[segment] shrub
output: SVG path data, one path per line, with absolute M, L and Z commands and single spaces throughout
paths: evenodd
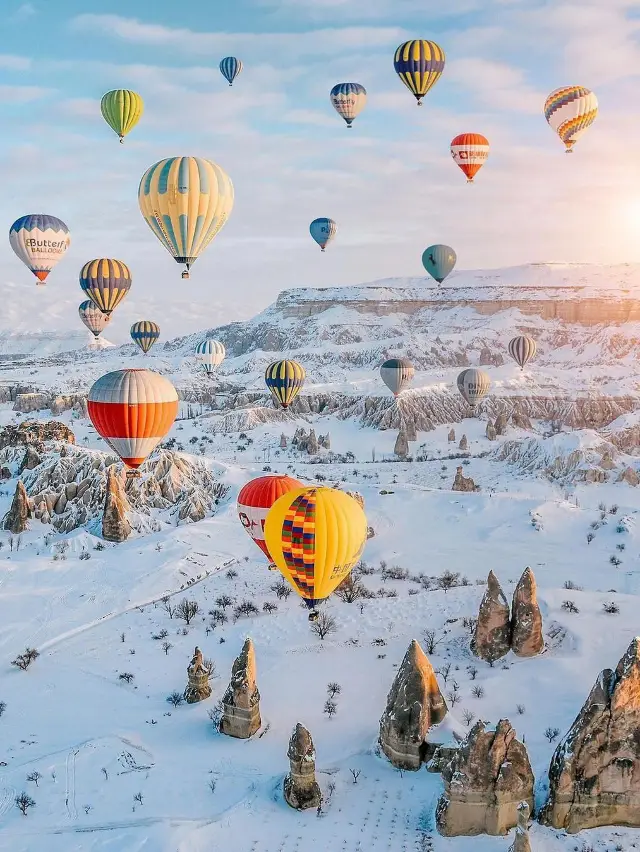
M 0 717 L 3 715 L 6 710 L 7 704 L 6 706 L 6 702 L 2 701 L 0 701 Z
M 382 580 L 385 581 L 389 579 L 394 580 L 403 581 L 409 579 L 409 573 L 408 569 L 395 565 L 384 569 L 381 573 Z
M 27 647 L 24 653 L 19 655 L 10 663 L 22 670 L 28 669 L 32 662 L 39 657 L 39 652 L 35 649 Z
M 231 580 L 236 578 L 238 577 L 238 573 L 235 569 L 231 568 L 225 574 L 226 578 Z
M 234 608 L 234 622 L 243 617 L 250 617 L 259 614 L 258 608 L 252 601 L 246 600 Z
M 617 567 L 622 564 L 622 560 L 620 560 L 617 556 L 613 555 L 612 555 L 609 560 L 610 564 L 614 566 L 615 567 Z
M 593 540 L 595 538 L 595 534 L 593 532 L 589 532 L 586 537 L 588 544 L 590 544 Z
M 524 715 L 526 711 L 526 710 L 525 706 L 521 704 L 517 704 L 516 707 L 517 711 L 519 715 Z
M 459 585 L 460 574 L 447 570 L 437 578 L 437 584 L 438 588 L 444 590 L 445 592 L 449 589 Z
M 88 551 L 84 550 L 80 553 L 79 558 L 82 562 L 83 561 L 89 560 L 91 558 L 91 554 Z
M 544 731 L 544 735 L 550 743 L 554 741 L 559 735 L 561 731 L 557 728 L 549 727 Z
M 328 698 L 325 703 L 323 712 L 331 718 L 337 713 L 337 706 L 335 702 Z
M 327 685 L 327 691 L 329 698 L 333 699 L 334 698 L 341 693 L 341 687 L 337 682 L 332 682 Z
M 569 590 L 573 590 L 582 591 L 582 587 L 576 585 L 573 581 L 569 580 L 568 580 L 564 582 L 564 589 Z
M 125 672 L 119 674 L 119 679 L 124 681 L 129 684 L 132 680 L 133 681 L 135 677 L 132 673 Z
M 217 607 L 224 610 L 233 604 L 233 600 L 230 596 L 226 595 L 222 595 L 217 598 L 215 602 Z
M 26 816 L 29 809 L 36 805 L 35 801 L 25 792 L 23 792 L 17 796 L 16 795 L 15 801 L 16 807 L 20 810 L 22 814 Z
M 263 611 L 268 614 L 272 614 L 277 611 L 278 607 L 274 602 L 266 601 L 263 605 Z
M 618 614 L 620 611 L 619 607 L 616 603 L 612 601 L 613 602 L 605 602 L 603 605 L 603 609 L 605 613 L 610 614 Z
M 212 617 L 210 624 L 211 629 L 215 629 L 217 626 L 225 624 L 228 620 L 226 613 L 222 610 L 216 609 L 209 612 Z
M 569 600 L 565 600 L 562 604 L 561 608 L 565 611 L 572 613 L 578 614 L 579 610 L 573 601 Z

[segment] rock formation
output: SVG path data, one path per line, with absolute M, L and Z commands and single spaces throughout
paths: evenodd
M 510 848 L 509 852 L 531 852 L 531 847 L 529 838 L 528 827 L 530 812 L 529 804 L 525 801 L 522 801 L 517 808 L 517 822 L 514 843 Z
M 242 739 L 248 739 L 261 727 L 260 706 L 260 695 L 256 682 L 256 667 L 254 647 L 251 639 L 247 638 L 245 642 L 241 653 L 234 662 L 232 669 L 231 681 L 223 697 L 224 712 L 220 724 L 220 732 L 230 736 Z
M 72 431 L 64 424 L 58 421 L 43 422 L 39 421 L 24 421 L 17 426 L 9 425 L 0 430 L 0 449 L 13 446 L 20 446 L 32 444 L 41 452 L 44 448 L 44 442 L 54 441 L 75 444 L 75 437 Z
M 16 396 L 15 402 L 13 410 L 22 413 L 29 413 L 46 409 L 50 407 L 51 402 L 51 398 L 48 394 L 35 392 L 36 393 L 21 393 Z
M 447 438 L 449 443 L 455 442 L 456 440 L 455 429 L 451 428 L 448 434 Z
M 514 411 L 512 414 L 512 423 L 514 427 L 530 431 L 532 429 L 532 425 L 529 417 L 525 414 L 519 411 Z
M 612 457 L 611 451 L 604 451 L 599 462 L 599 466 L 604 470 L 612 470 L 616 469 L 616 464 Z
M 487 588 L 481 602 L 474 635 L 471 644 L 471 650 L 478 657 L 489 662 L 493 662 L 503 657 L 509 652 L 511 644 L 511 626 L 509 605 L 497 578 L 494 573 L 490 570 L 487 581 Z
M 310 733 L 304 726 L 298 723 L 290 739 L 287 755 L 290 762 L 290 772 L 285 778 L 283 788 L 285 801 L 293 808 L 300 810 L 321 807 L 322 794 L 315 777 L 315 749 Z
M 433 667 L 418 643 L 413 639 L 407 651 L 389 692 L 385 711 L 380 721 L 379 741 L 383 751 L 393 765 L 403 769 L 418 770 L 425 755 L 425 738 L 430 728 L 443 720 L 447 712 L 447 706 L 439 688 Z
M 280 442 L 280 448 L 282 449 L 286 449 L 287 447 L 287 440 L 286 436 L 283 432 L 281 435 Z
M 3 529 L 14 534 L 19 534 L 25 531 L 28 527 L 28 521 L 32 514 L 30 502 L 24 485 L 22 480 L 18 480 L 15 491 L 11 507 L 3 520 Z
M 487 424 L 486 431 L 486 435 L 487 439 L 491 441 L 495 441 L 497 437 L 496 429 L 493 425 L 489 419 Z
M 190 704 L 197 703 L 209 697 L 212 691 L 209 682 L 212 671 L 211 666 L 205 663 L 202 653 L 197 646 L 194 651 L 193 657 L 187 669 L 188 679 L 188 683 L 184 693 L 184 698 L 186 702 Z
M 468 440 L 466 434 L 463 434 L 461 439 L 459 443 L 459 449 L 464 452 L 468 452 Z
M 605 669 L 599 676 L 587 700 L 568 733 L 554 753 L 549 770 L 549 796 L 540 818 L 542 823 L 573 833 L 590 828 L 608 825 L 640 826 L 640 637 L 635 637 L 615 670 Z
M 506 413 L 499 413 L 495 420 L 494 427 L 498 436 L 505 436 L 508 424 L 508 419 Z
M 400 458 L 405 458 L 409 455 L 409 450 L 408 441 L 405 432 L 401 430 L 398 434 L 394 447 L 394 454 Z
M 473 479 L 464 477 L 462 465 L 456 468 L 456 473 L 452 487 L 452 491 L 467 492 L 475 492 L 481 490 L 475 483 Z
M 535 576 L 527 566 L 516 587 L 513 598 L 511 624 L 511 648 L 516 655 L 522 657 L 530 657 L 538 655 L 544 648 L 543 626 L 541 612 L 537 601 Z
M 26 470 L 34 470 L 41 462 L 41 457 L 33 445 L 28 444 L 22 461 L 19 470 L 19 476 Z
M 640 483 L 640 477 L 636 471 L 632 467 L 627 467 L 620 475 L 617 480 L 619 482 L 623 481 L 626 482 L 636 488 Z
M 524 800 L 532 810 L 534 778 L 525 746 L 515 738 L 515 732 L 508 720 L 501 720 L 496 727 L 487 729 L 482 721 L 476 723 L 448 766 L 442 772 L 445 790 L 438 803 L 436 817 L 438 831 L 444 836 L 466 836 L 482 834 L 504 835 L 518 823 L 518 808 Z
M 108 468 L 106 491 L 102 522 L 102 535 L 105 540 L 115 542 L 125 541 L 131 533 L 131 526 L 127 517 L 127 513 L 130 507 L 124 493 L 124 489 L 119 478 L 116 465 L 112 465 Z M 53 510 L 60 515 L 66 507 L 66 496 L 61 495 Z
M 417 434 L 415 420 L 411 417 L 402 420 L 402 430 L 404 433 L 408 442 L 417 441 Z
M 318 441 L 316 435 L 315 430 L 311 428 L 307 441 L 306 446 L 306 450 L 309 455 L 315 455 L 318 453 L 319 449 Z
M 346 493 L 350 496 L 354 498 L 359 505 L 364 509 L 365 501 L 363 495 L 356 491 L 347 491 Z

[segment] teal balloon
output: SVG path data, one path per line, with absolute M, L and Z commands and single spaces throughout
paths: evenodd
M 422 262 L 427 272 L 440 284 L 451 273 L 455 266 L 457 259 L 455 251 L 449 246 L 438 244 L 427 247 L 422 256 Z

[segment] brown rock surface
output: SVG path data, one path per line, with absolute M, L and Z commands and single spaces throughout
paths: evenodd
M 525 413 L 518 411 L 514 411 L 512 414 L 512 423 L 514 427 L 526 430 L 532 430 L 532 425 L 530 419 Z
M 236 738 L 247 739 L 253 735 L 261 727 L 260 706 L 260 695 L 256 682 L 256 666 L 254 646 L 249 637 L 245 642 L 241 653 L 234 662 L 232 669 L 231 681 L 223 697 L 224 713 L 220 723 L 220 732 Z
M 290 739 L 287 756 L 290 762 L 290 773 L 285 777 L 283 790 L 285 801 L 293 808 L 300 810 L 320 807 L 322 800 L 322 794 L 315 777 L 315 749 L 310 733 L 304 726 L 298 723 Z
M 568 733 L 554 753 L 549 770 L 549 796 L 540 818 L 542 823 L 573 833 L 590 828 L 609 825 L 640 826 L 640 637 L 635 637 L 614 672 L 608 668 L 601 673 L 583 707 Z
M 405 432 L 402 430 L 400 430 L 397 437 L 394 447 L 394 454 L 400 458 L 405 458 L 409 453 L 409 447 L 407 438 Z
M 3 519 L 3 529 L 14 534 L 19 534 L 25 531 L 28 527 L 28 521 L 32 514 L 31 505 L 24 485 L 22 480 L 18 480 L 14 494 L 12 504 L 8 512 Z
M 17 393 L 13 410 L 22 413 L 29 413 L 49 408 L 51 403 L 51 397 L 44 393 L 35 392 L 31 393 Z
M 617 480 L 619 482 L 623 481 L 626 482 L 636 488 L 640 483 L 640 477 L 636 471 L 632 467 L 627 467 L 620 475 Z
M 518 823 L 518 809 L 523 800 L 533 809 L 533 796 L 534 778 L 525 746 L 515 738 L 515 732 L 508 720 L 501 720 L 495 729 L 486 729 L 483 721 L 476 723 L 450 763 L 442 772 L 445 790 L 438 803 L 436 817 L 438 831 L 444 836 L 466 836 L 482 834 L 503 835 Z
M 503 657 L 509 652 L 511 644 L 511 626 L 509 605 L 497 578 L 494 573 L 490 570 L 487 581 L 487 588 L 480 605 L 474 636 L 471 643 L 471 650 L 478 657 L 489 662 L 493 662 Z
M 466 434 L 463 434 L 459 443 L 459 449 L 464 452 L 468 451 L 468 440 Z
M 490 420 L 487 424 L 486 431 L 485 433 L 488 440 L 495 441 L 497 437 L 497 433 L 495 428 Z
M 107 541 L 120 542 L 125 541 L 131 533 L 131 526 L 127 518 L 127 512 L 129 508 L 129 504 L 124 493 L 124 489 L 118 476 L 116 465 L 108 467 L 106 491 L 102 522 L 102 535 Z
M 494 425 L 496 430 L 497 435 L 502 436 L 506 434 L 508 423 L 508 419 L 506 413 L 501 413 L 496 417 Z
M 33 445 L 28 444 L 26 448 L 25 454 L 19 469 L 19 475 L 25 470 L 34 470 L 41 462 L 41 457 Z
M 529 805 L 526 801 L 520 803 L 517 809 L 517 823 L 514 843 L 510 848 L 509 852 L 531 852 L 531 848 L 528 830 L 528 826 L 530 814 L 530 809 Z
M 204 661 L 202 653 L 197 646 L 194 651 L 194 655 L 187 669 L 188 679 L 188 683 L 184 693 L 184 698 L 186 702 L 190 704 L 197 703 L 209 697 L 212 691 L 209 682 L 212 671 L 211 666 Z
M 40 449 L 45 441 L 57 441 L 75 444 L 75 437 L 72 431 L 64 424 L 58 421 L 43 422 L 39 421 L 24 421 L 17 426 L 9 425 L 0 430 L 0 449 L 10 446 L 17 446 L 33 444 Z
M 418 643 L 413 639 L 406 653 L 388 695 L 386 708 L 380 721 L 379 739 L 382 750 L 394 766 L 405 769 L 418 770 L 425 756 L 425 738 L 430 728 L 443 720 L 447 712 L 447 706 L 439 688 L 433 667 Z
M 452 487 L 452 491 L 465 492 L 475 492 L 480 490 L 472 478 L 464 477 L 462 466 L 457 466 L 456 473 Z
M 456 438 L 455 431 L 453 428 L 449 430 L 448 436 L 448 443 L 455 442 Z
M 544 648 L 543 626 L 541 612 L 537 601 L 536 584 L 533 572 L 527 567 L 520 579 L 514 592 L 512 607 L 511 628 L 511 648 L 516 655 L 522 657 L 530 657 L 538 655 Z

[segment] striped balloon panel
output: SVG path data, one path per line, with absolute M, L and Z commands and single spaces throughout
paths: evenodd
M 335 109 L 348 125 L 351 125 L 353 121 L 365 106 L 367 98 L 367 93 L 365 88 L 361 85 L 357 83 L 340 83 L 333 87 L 330 93 L 330 100 Z
M 409 360 L 404 358 L 392 358 L 384 362 L 380 369 L 380 375 L 387 387 L 397 396 L 408 386 L 415 374 L 415 369 Z
M 237 508 L 240 521 L 247 532 L 267 557 L 272 560 L 265 540 L 264 527 L 267 515 L 272 505 L 283 495 L 294 489 L 304 487 L 300 481 L 286 475 L 274 475 L 256 478 L 244 486 L 239 493 L 237 501 Z
M 550 94 L 545 103 L 544 112 L 547 121 L 569 150 L 594 121 L 598 111 L 598 102 L 594 93 L 584 87 L 572 86 L 559 89 Z
M 108 324 L 111 317 L 101 312 L 91 300 L 84 300 L 79 307 L 79 314 L 80 318 L 84 324 L 94 335 L 96 339 Z
M 473 407 L 482 399 L 486 396 L 490 388 L 490 381 L 489 377 L 484 371 L 473 368 L 470 368 L 460 373 L 457 380 L 457 386 L 459 391 L 468 404 Z
M 128 90 L 121 89 L 108 92 L 103 96 L 101 103 L 101 111 L 104 119 L 121 139 L 133 129 L 139 121 L 144 111 L 144 104 L 142 98 L 135 92 Z
M 480 134 L 470 133 L 458 135 L 452 140 L 450 148 L 451 154 L 455 162 L 459 166 L 470 182 L 487 160 L 489 153 L 489 143 L 487 139 Z
M 18 257 L 36 277 L 40 282 L 44 282 L 50 272 L 64 255 L 69 246 L 71 241 L 68 228 L 64 222 L 56 217 L 45 214 L 31 214 L 18 218 L 12 225 L 9 232 L 10 245 Z
M 310 233 L 315 242 L 324 250 L 327 245 L 334 237 L 337 231 L 337 226 L 336 222 L 328 218 L 317 218 L 310 225 Z
M 115 259 L 102 258 L 92 260 L 85 264 L 80 273 L 80 286 L 86 294 L 101 311 L 110 314 L 127 294 L 131 286 L 131 274 L 128 267 L 122 262 Z
M 514 337 L 508 344 L 508 350 L 511 356 L 522 369 L 535 355 L 537 350 L 535 339 L 525 335 Z
M 222 59 L 219 65 L 219 68 L 222 74 L 229 83 L 230 86 L 243 69 L 243 64 L 241 60 L 230 56 Z
M 205 159 L 194 157 L 173 157 L 159 162 L 147 170 L 141 181 L 139 189 L 139 205 L 146 222 L 159 240 L 179 263 L 192 264 L 215 237 L 227 221 L 234 204 L 234 191 L 230 178 L 217 164 Z
M 167 379 L 152 371 L 127 369 L 106 374 L 96 381 L 89 392 L 88 401 L 89 416 L 96 430 L 128 467 L 138 468 L 166 435 L 174 422 L 178 411 L 178 397 L 174 387 Z
M 315 527 L 316 503 L 316 494 L 314 490 L 309 490 L 295 499 L 286 514 L 282 529 L 282 552 L 293 581 L 301 596 L 312 601 L 315 597 L 314 592 L 315 584 L 314 579 L 316 550 Z
M 160 335 L 160 328 L 156 323 L 149 321 L 140 321 L 133 324 L 130 330 L 130 335 L 132 339 L 140 348 L 146 354 L 158 339 Z
M 224 345 L 219 341 L 212 339 L 207 339 L 196 347 L 196 361 L 204 370 L 209 375 L 222 363 L 226 355 L 226 351 Z
M 265 373 L 265 381 L 275 401 L 285 409 L 289 407 L 299 393 L 304 383 L 306 372 L 300 364 L 292 360 L 282 360 L 269 365 Z
M 394 58 L 394 67 L 403 82 L 419 101 L 424 97 L 441 76 L 445 65 L 445 54 L 441 47 L 434 42 L 426 40 L 412 40 L 404 43 L 397 48 Z

